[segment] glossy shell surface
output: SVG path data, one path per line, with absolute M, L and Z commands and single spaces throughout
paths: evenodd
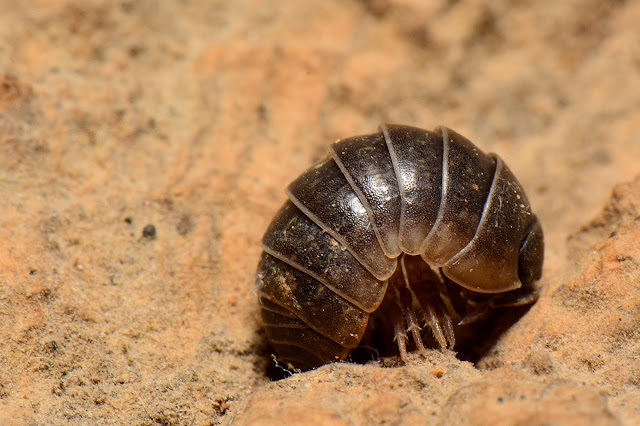
M 330 146 L 330 156 L 311 167 L 289 185 L 286 191 L 289 199 L 275 216 L 263 238 L 263 252 L 257 275 L 257 291 L 262 309 L 261 313 L 267 336 L 274 348 L 278 360 L 297 368 L 306 369 L 346 357 L 364 336 L 371 315 L 380 308 L 386 298 L 392 299 L 390 314 L 401 355 L 406 355 L 404 331 L 411 331 L 419 349 L 423 349 L 419 330 L 426 321 L 441 346 L 454 347 L 451 320 L 470 315 L 445 305 L 440 295 L 453 300 L 461 294 L 516 294 L 515 304 L 530 292 L 531 283 L 540 278 L 544 248 L 542 229 L 520 184 L 499 156 L 484 153 L 466 138 L 443 126 L 431 131 L 400 125 L 385 125 L 378 133 L 339 140 Z M 424 316 L 424 323 L 414 314 L 418 305 Z

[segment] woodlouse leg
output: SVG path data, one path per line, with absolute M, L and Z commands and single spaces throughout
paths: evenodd
M 398 303 L 402 311 L 405 323 L 408 326 L 406 331 L 410 331 L 415 342 L 417 348 L 420 353 L 425 353 L 426 349 L 422 341 L 420 333 L 421 329 L 414 308 L 414 299 L 409 289 L 406 275 L 403 272 L 403 280 L 394 279 L 394 283 Z
M 406 343 L 408 339 L 405 329 L 405 324 L 404 319 L 402 315 L 399 310 L 395 309 L 389 309 L 390 315 L 393 326 L 394 336 L 394 340 L 396 341 L 399 351 L 401 359 L 406 363 L 408 362 L 408 358 L 407 354 Z
M 469 290 L 461 288 L 454 282 L 445 275 L 441 274 L 444 286 L 447 296 L 451 302 L 455 311 L 458 312 L 457 321 L 457 325 L 462 326 L 471 324 L 481 319 L 487 315 L 491 307 L 491 299 L 492 295 L 480 295 Z
M 458 325 L 462 326 L 471 324 L 481 319 L 486 316 L 489 312 L 490 304 L 489 302 L 485 302 L 478 306 L 472 311 L 464 316 L 458 323 Z
M 533 303 L 539 298 L 539 291 L 531 288 L 522 288 L 503 294 L 498 294 L 489 298 L 482 302 L 473 304 L 466 303 L 474 308 L 462 318 L 458 325 L 467 325 L 477 321 L 488 315 L 491 309 L 500 308 L 525 306 Z
M 414 341 L 416 342 L 416 347 L 420 353 L 425 353 L 427 349 L 425 348 L 420 335 L 420 325 L 413 307 L 413 296 L 407 287 L 404 275 L 396 274 L 389 280 L 389 285 L 393 288 L 396 304 L 399 309 L 392 310 L 394 317 L 392 317 L 394 332 L 402 360 L 406 362 L 406 346 L 407 336 L 406 332 L 410 331 Z
M 455 340 L 451 318 L 441 298 L 439 293 L 435 287 L 422 285 L 420 286 L 411 286 L 424 313 L 425 319 L 429 325 L 441 347 L 446 348 L 453 349 L 455 344 Z
M 539 297 L 539 290 L 526 287 L 521 288 L 504 294 L 497 295 L 491 299 L 491 307 L 496 308 L 525 306 L 534 303 Z
M 430 327 L 436 339 L 442 348 L 453 348 L 455 344 L 455 339 L 451 317 L 440 295 L 439 284 L 439 278 L 427 264 L 419 260 L 411 262 L 411 267 L 407 269 L 407 256 L 401 257 L 401 266 L 408 286 L 414 294 L 424 314 L 425 320 Z

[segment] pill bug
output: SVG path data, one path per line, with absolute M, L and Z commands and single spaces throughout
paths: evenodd
M 289 199 L 275 216 L 262 239 L 263 253 L 258 266 L 256 287 L 266 334 L 280 363 L 296 369 L 304 370 L 344 358 L 361 342 L 373 314 L 384 310 L 384 319 L 390 321 L 400 356 L 407 360 L 407 330 L 411 334 L 416 350 L 425 351 L 421 331 L 420 312 L 440 347 L 453 349 L 455 343 L 453 323 L 470 323 L 492 307 L 521 305 L 534 302 L 538 295 L 532 284 L 541 277 L 544 247 L 542 229 L 519 182 L 498 155 L 484 153 L 466 138 L 446 127 L 429 131 L 402 125 L 381 125 L 378 133 L 339 140 L 330 146 L 330 156 L 311 167 L 289 185 L 286 191 Z

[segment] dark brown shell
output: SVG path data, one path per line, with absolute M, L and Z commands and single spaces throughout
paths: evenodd
M 263 238 L 263 254 L 257 272 L 257 291 L 262 307 L 262 316 L 267 335 L 274 348 L 279 361 L 304 369 L 345 358 L 350 350 L 358 345 L 366 330 L 370 315 L 380 307 L 391 281 L 404 317 L 404 324 L 416 334 L 417 322 L 411 315 L 413 301 L 403 300 L 416 296 L 429 324 L 443 346 L 453 346 L 453 334 L 447 312 L 437 295 L 446 291 L 443 283 L 452 282 L 470 292 L 485 293 L 509 293 L 540 278 L 543 258 L 543 232 L 518 181 L 503 161 L 496 154 L 485 154 L 464 137 L 443 126 L 431 131 L 400 125 L 387 125 L 379 133 L 339 140 L 330 146 L 331 156 L 310 168 L 288 186 L 287 192 L 289 199 L 276 215 Z M 442 276 L 419 286 L 431 286 L 428 293 L 419 288 L 403 260 L 419 255 L 432 269 L 441 271 Z M 441 313 L 430 319 L 426 313 L 432 308 Z M 399 341 L 402 327 L 394 324 Z M 437 300 L 425 294 L 435 292 Z M 404 343 L 398 342 L 402 355 Z M 398 269 L 399 255 L 403 268 Z

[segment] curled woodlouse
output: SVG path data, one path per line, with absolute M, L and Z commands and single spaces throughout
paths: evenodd
M 275 217 L 263 237 L 263 252 L 257 274 L 257 292 L 262 308 L 261 313 L 267 336 L 274 347 L 278 361 L 303 370 L 345 358 L 362 340 L 373 312 L 383 309 L 391 323 L 401 357 L 407 359 L 407 330 L 411 333 L 417 350 L 424 351 L 419 316 L 420 311 L 441 347 L 452 349 L 455 343 L 453 324 L 471 322 L 490 307 L 530 304 L 538 297 L 532 283 L 541 277 L 544 251 L 543 231 L 519 182 L 499 156 L 484 153 L 463 136 L 445 127 L 429 131 L 402 125 L 381 125 L 381 132 L 336 141 L 330 148 L 330 156 L 311 167 L 287 187 L 288 200 Z

